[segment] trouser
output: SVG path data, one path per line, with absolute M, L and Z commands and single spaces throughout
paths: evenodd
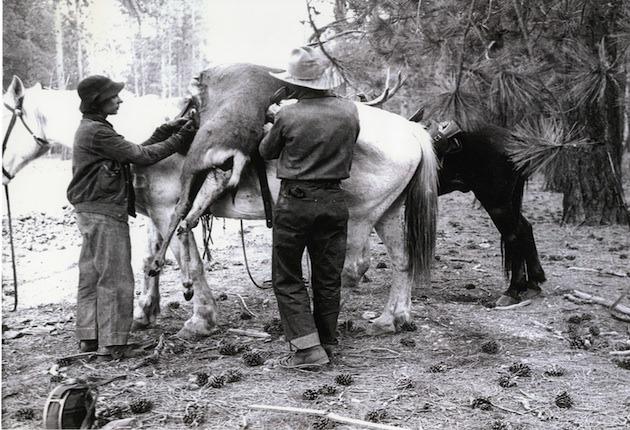
M 79 340 L 98 340 L 99 347 L 126 344 L 133 320 L 134 279 L 131 264 L 131 247 L 128 223 L 102 214 L 82 212 L 76 214 L 78 226 L 83 239 L 79 262 L 79 280 L 76 317 L 76 335 Z
M 336 332 L 340 303 L 341 275 L 345 258 L 347 232 L 348 210 L 344 192 L 340 187 L 338 182 L 293 181 L 283 180 L 274 213 L 272 269 L 273 284 L 286 340 L 297 349 L 304 349 L 323 343 L 336 344 Z M 313 309 L 311 313 L 310 299 L 302 277 L 302 255 L 306 247 L 311 260 Z

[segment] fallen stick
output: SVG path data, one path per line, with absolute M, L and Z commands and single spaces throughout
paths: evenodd
M 568 268 L 570 270 L 581 271 L 597 273 L 597 274 L 604 275 L 619 277 L 620 277 L 624 278 L 629 276 L 628 275 L 624 273 L 619 273 L 597 269 L 580 267 L 572 266 Z
M 312 409 L 288 407 L 257 404 L 248 406 L 252 409 L 280 412 L 287 412 L 319 416 L 327 418 L 332 421 L 359 426 L 359 427 L 383 430 L 405 430 L 405 428 L 390 425 L 371 422 L 342 416 L 335 413 L 320 410 Z
M 516 304 L 505 306 L 497 306 L 492 309 L 499 310 L 509 310 L 513 309 L 527 306 L 531 304 L 533 300 L 529 299 L 524 301 L 523 301 Z
M 611 351 L 610 350 L 609 355 L 622 356 L 630 356 L 630 350 L 625 350 L 623 351 Z
M 257 318 L 257 315 L 248 308 L 243 297 L 240 294 L 236 293 L 235 293 L 238 298 L 240 299 L 243 309 L 250 315 L 255 318 Z
M 250 330 L 236 329 L 231 328 L 227 330 L 230 333 L 240 335 L 253 337 L 260 338 L 270 338 L 270 334 L 263 332 L 252 330 Z
M 611 309 L 623 314 L 630 316 L 630 309 L 626 306 L 622 305 L 617 302 L 610 300 L 594 295 L 582 292 L 578 290 L 573 290 L 572 294 L 573 296 L 583 300 L 589 300 L 593 302 L 610 308 L 613 304 L 617 303 L 615 308 Z

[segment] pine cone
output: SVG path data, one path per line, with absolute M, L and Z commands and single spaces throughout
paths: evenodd
M 207 384 L 209 379 L 209 375 L 207 373 L 203 372 L 200 372 L 196 374 L 196 378 L 195 383 L 199 386 L 201 387 L 206 385 Z
M 499 345 L 496 341 L 492 340 L 487 342 L 486 342 L 481 345 L 481 351 L 488 354 L 497 354 L 499 351 Z
M 479 409 L 487 411 L 492 410 L 492 405 L 490 401 L 486 398 L 480 397 L 473 399 L 471 406 L 474 409 Z
M 340 385 L 350 385 L 354 382 L 354 378 L 348 373 L 340 373 L 339 375 L 335 376 L 335 382 Z
M 555 399 L 555 403 L 558 407 L 563 408 L 572 408 L 573 406 L 573 401 L 569 394 L 565 391 L 557 395 Z
M 302 394 L 302 398 L 305 400 L 315 400 L 319 397 L 319 393 L 318 390 L 310 389 L 306 389 Z
M 336 394 L 337 390 L 336 387 L 326 384 L 325 383 L 318 391 L 319 393 L 323 395 L 332 395 Z
M 224 376 L 225 380 L 226 383 L 230 383 L 237 382 L 241 380 L 243 375 L 242 374 L 239 370 L 235 370 L 231 369 L 225 372 L 223 376 Z
M 237 345 L 228 342 L 228 343 L 223 344 L 219 349 L 219 354 L 224 355 L 233 356 L 239 353 L 239 348 Z
M 407 337 L 403 337 L 405 338 L 401 338 L 400 341 L 401 345 L 405 346 L 406 347 L 415 347 L 416 345 L 416 343 L 414 339 Z
M 209 385 L 214 388 L 220 388 L 224 386 L 225 384 L 225 377 L 221 375 L 217 375 L 219 376 L 214 376 L 210 378 Z
M 387 419 L 388 415 L 388 413 L 386 409 L 377 409 L 370 411 L 366 414 L 365 419 L 367 421 L 377 423 Z
M 412 379 L 405 377 L 403 377 L 398 379 L 395 383 L 395 388 L 399 390 L 410 389 L 414 387 L 414 383 Z
M 510 373 L 514 374 L 515 376 L 524 377 L 530 377 L 531 375 L 531 369 L 527 364 L 519 363 L 513 363 L 509 368 Z
M 245 364 L 251 367 L 261 365 L 265 362 L 261 355 L 257 352 L 246 352 L 243 356 L 243 360 Z
M 499 385 L 504 388 L 508 388 L 516 386 L 516 382 L 513 379 L 511 375 L 501 375 L 498 380 Z
M 544 374 L 546 376 L 556 377 L 563 376 L 566 372 L 565 368 L 555 366 L 550 369 L 545 371 Z
M 129 408 L 133 414 L 141 414 L 150 411 L 153 407 L 153 403 L 151 400 L 145 399 L 136 399 L 129 404 Z
M 14 415 L 17 420 L 20 421 L 33 420 L 35 419 L 35 415 L 33 409 L 28 407 L 24 407 L 17 410 Z
M 205 420 L 205 415 L 202 409 L 197 405 L 193 404 L 187 406 L 185 413 L 182 419 L 184 423 L 190 426 L 202 424 Z
M 417 331 L 417 326 L 415 322 L 413 321 L 406 321 L 402 323 L 400 327 L 401 331 L 407 331 L 411 332 L 413 331 Z

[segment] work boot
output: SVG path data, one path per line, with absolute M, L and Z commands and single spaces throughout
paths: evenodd
M 79 342 L 79 346 L 80 352 L 84 353 L 97 351 L 98 347 L 98 341 L 94 339 L 91 339 L 87 340 L 82 340 Z
M 329 363 L 329 359 L 327 353 L 321 345 L 317 345 L 309 348 L 297 350 L 293 356 L 286 357 L 279 362 L 283 367 L 292 368 L 305 368 L 305 369 L 322 366 Z

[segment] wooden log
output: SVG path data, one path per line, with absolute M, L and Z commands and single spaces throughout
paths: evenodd
M 615 303 L 615 301 L 606 299 L 598 296 L 589 294 L 578 290 L 573 290 L 572 295 L 580 299 L 585 300 L 589 300 L 595 303 L 605 306 L 609 308 Z M 614 309 L 617 312 L 630 316 L 630 308 L 621 304 L 617 304 Z
M 251 409 L 263 410 L 277 412 L 288 412 L 309 415 L 314 415 L 328 418 L 329 420 L 341 423 L 354 425 L 362 428 L 366 428 L 382 430 L 407 430 L 404 428 L 385 424 L 377 423 L 346 417 L 335 413 L 313 409 L 300 408 L 281 406 L 264 405 L 260 404 L 249 405 Z

